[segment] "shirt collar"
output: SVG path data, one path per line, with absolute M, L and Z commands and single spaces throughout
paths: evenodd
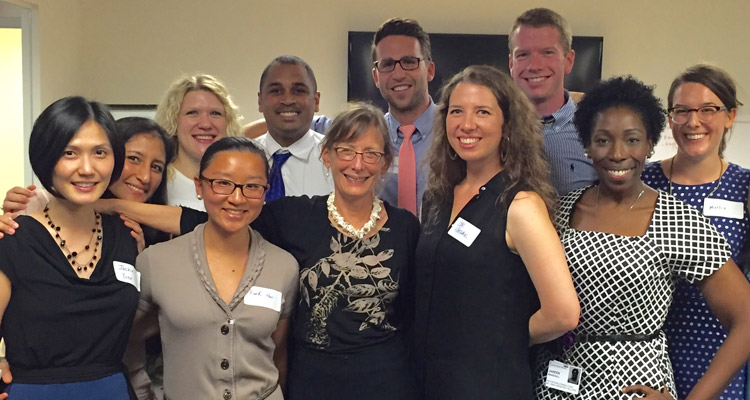
M 412 142 L 430 137 L 434 115 L 436 108 L 436 106 L 430 96 L 429 99 L 430 103 L 428 107 L 418 119 L 414 123 L 416 130 L 412 137 Z M 403 139 L 403 135 L 397 130 L 401 125 L 390 112 L 386 114 L 386 120 L 391 138 L 394 143 L 400 143 Z
M 310 153 L 316 144 L 312 131 L 308 129 L 308 132 L 291 145 L 286 148 L 282 146 L 268 133 L 265 134 L 263 139 L 264 143 L 263 143 L 269 158 L 279 150 L 285 150 L 291 153 L 293 157 L 301 159 L 307 159 Z
M 555 120 L 550 126 L 556 127 L 564 125 L 570 122 L 572 119 L 576 109 L 575 103 L 567 90 L 565 90 L 564 93 L 566 101 L 562 107 L 550 115 Z M 541 118 L 543 119 L 549 116 L 545 116 Z

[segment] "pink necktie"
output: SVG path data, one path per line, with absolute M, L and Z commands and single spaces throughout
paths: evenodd
M 411 139 L 416 127 L 413 125 L 401 125 L 399 131 L 403 134 L 404 138 L 399 150 L 398 165 L 398 206 L 407 210 L 416 215 L 417 211 L 416 167 L 416 162 L 413 144 Z

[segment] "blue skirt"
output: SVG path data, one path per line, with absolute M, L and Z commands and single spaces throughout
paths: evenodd
M 7 391 L 10 399 L 17 400 L 47 400 L 51 399 L 60 400 L 78 400 L 82 399 L 93 400 L 131 400 L 129 386 L 123 373 L 117 373 L 110 376 L 90 381 L 74 382 L 70 383 L 38 384 L 13 383 L 9 385 Z

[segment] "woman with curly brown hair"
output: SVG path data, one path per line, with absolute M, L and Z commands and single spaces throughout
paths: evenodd
M 423 226 L 417 251 L 416 357 L 420 387 L 427 399 L 460 398 L 491 399 L 502 393 L 504 398 L 527 399 L 533 397 L 528 353 L 528 345 L 551 340 L 578 325 L 579 306 L 560 242 L 549 218 L 554 204 L 554 190 L 549 181 L 549 168 L 543 158 L 541 128 L 533 107 L 507 74 L 488 66 L 471 66 L 453 77 L 443 88 L 433 131 L 434 140 L 429 157 L 431 174 L 422 209 Z

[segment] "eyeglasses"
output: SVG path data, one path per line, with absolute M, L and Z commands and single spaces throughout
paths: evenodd
M 382 158 L 384 156 L 383 152 L 374 151 L 370 151 L 358 152 L 352 149 L 344 147 L 335 147 L 334 149 L 338 158 L 344 161 L 350 161 L 354 159 L 358 155 L 362 155 L 362 160 L 367 163 L 372 164 L 378 163 Z
M 708 105 L 697 108 L 675 107 L 668 110 L 669 116 L 673 123 L 678 124 L 683 124 L 687 123 L 692 112 L 696 112 L 700 121 L 708 124 L 715 116 L 715 115 L 721 111 L 729 111 L 725 106 Z
M 396 60 L 389 58 L 373 62 L 375 67 L 379 72 L 392 72 L 395 68 L 396 64 L 399 64 L 403 70 L 407 71 L 416 69 L 419 67 L 419 63 L 424 59 L 419 57 L 411 56 L 405 56 L 400 59 Z
M 200 179 L 209 182 L 212 190 L 215 194 L 222 195 L 232 195 L 236 189 L 239 188 L 243 196 L 249 199 L 259 199 L 263 198 L 264 194 L 268 189 L 268 185 L 263 185 L 254 183 L 242 184 L 238 184 L 225 179 L 211 179 L 207 178 L 202 175 L 198 175 Z

